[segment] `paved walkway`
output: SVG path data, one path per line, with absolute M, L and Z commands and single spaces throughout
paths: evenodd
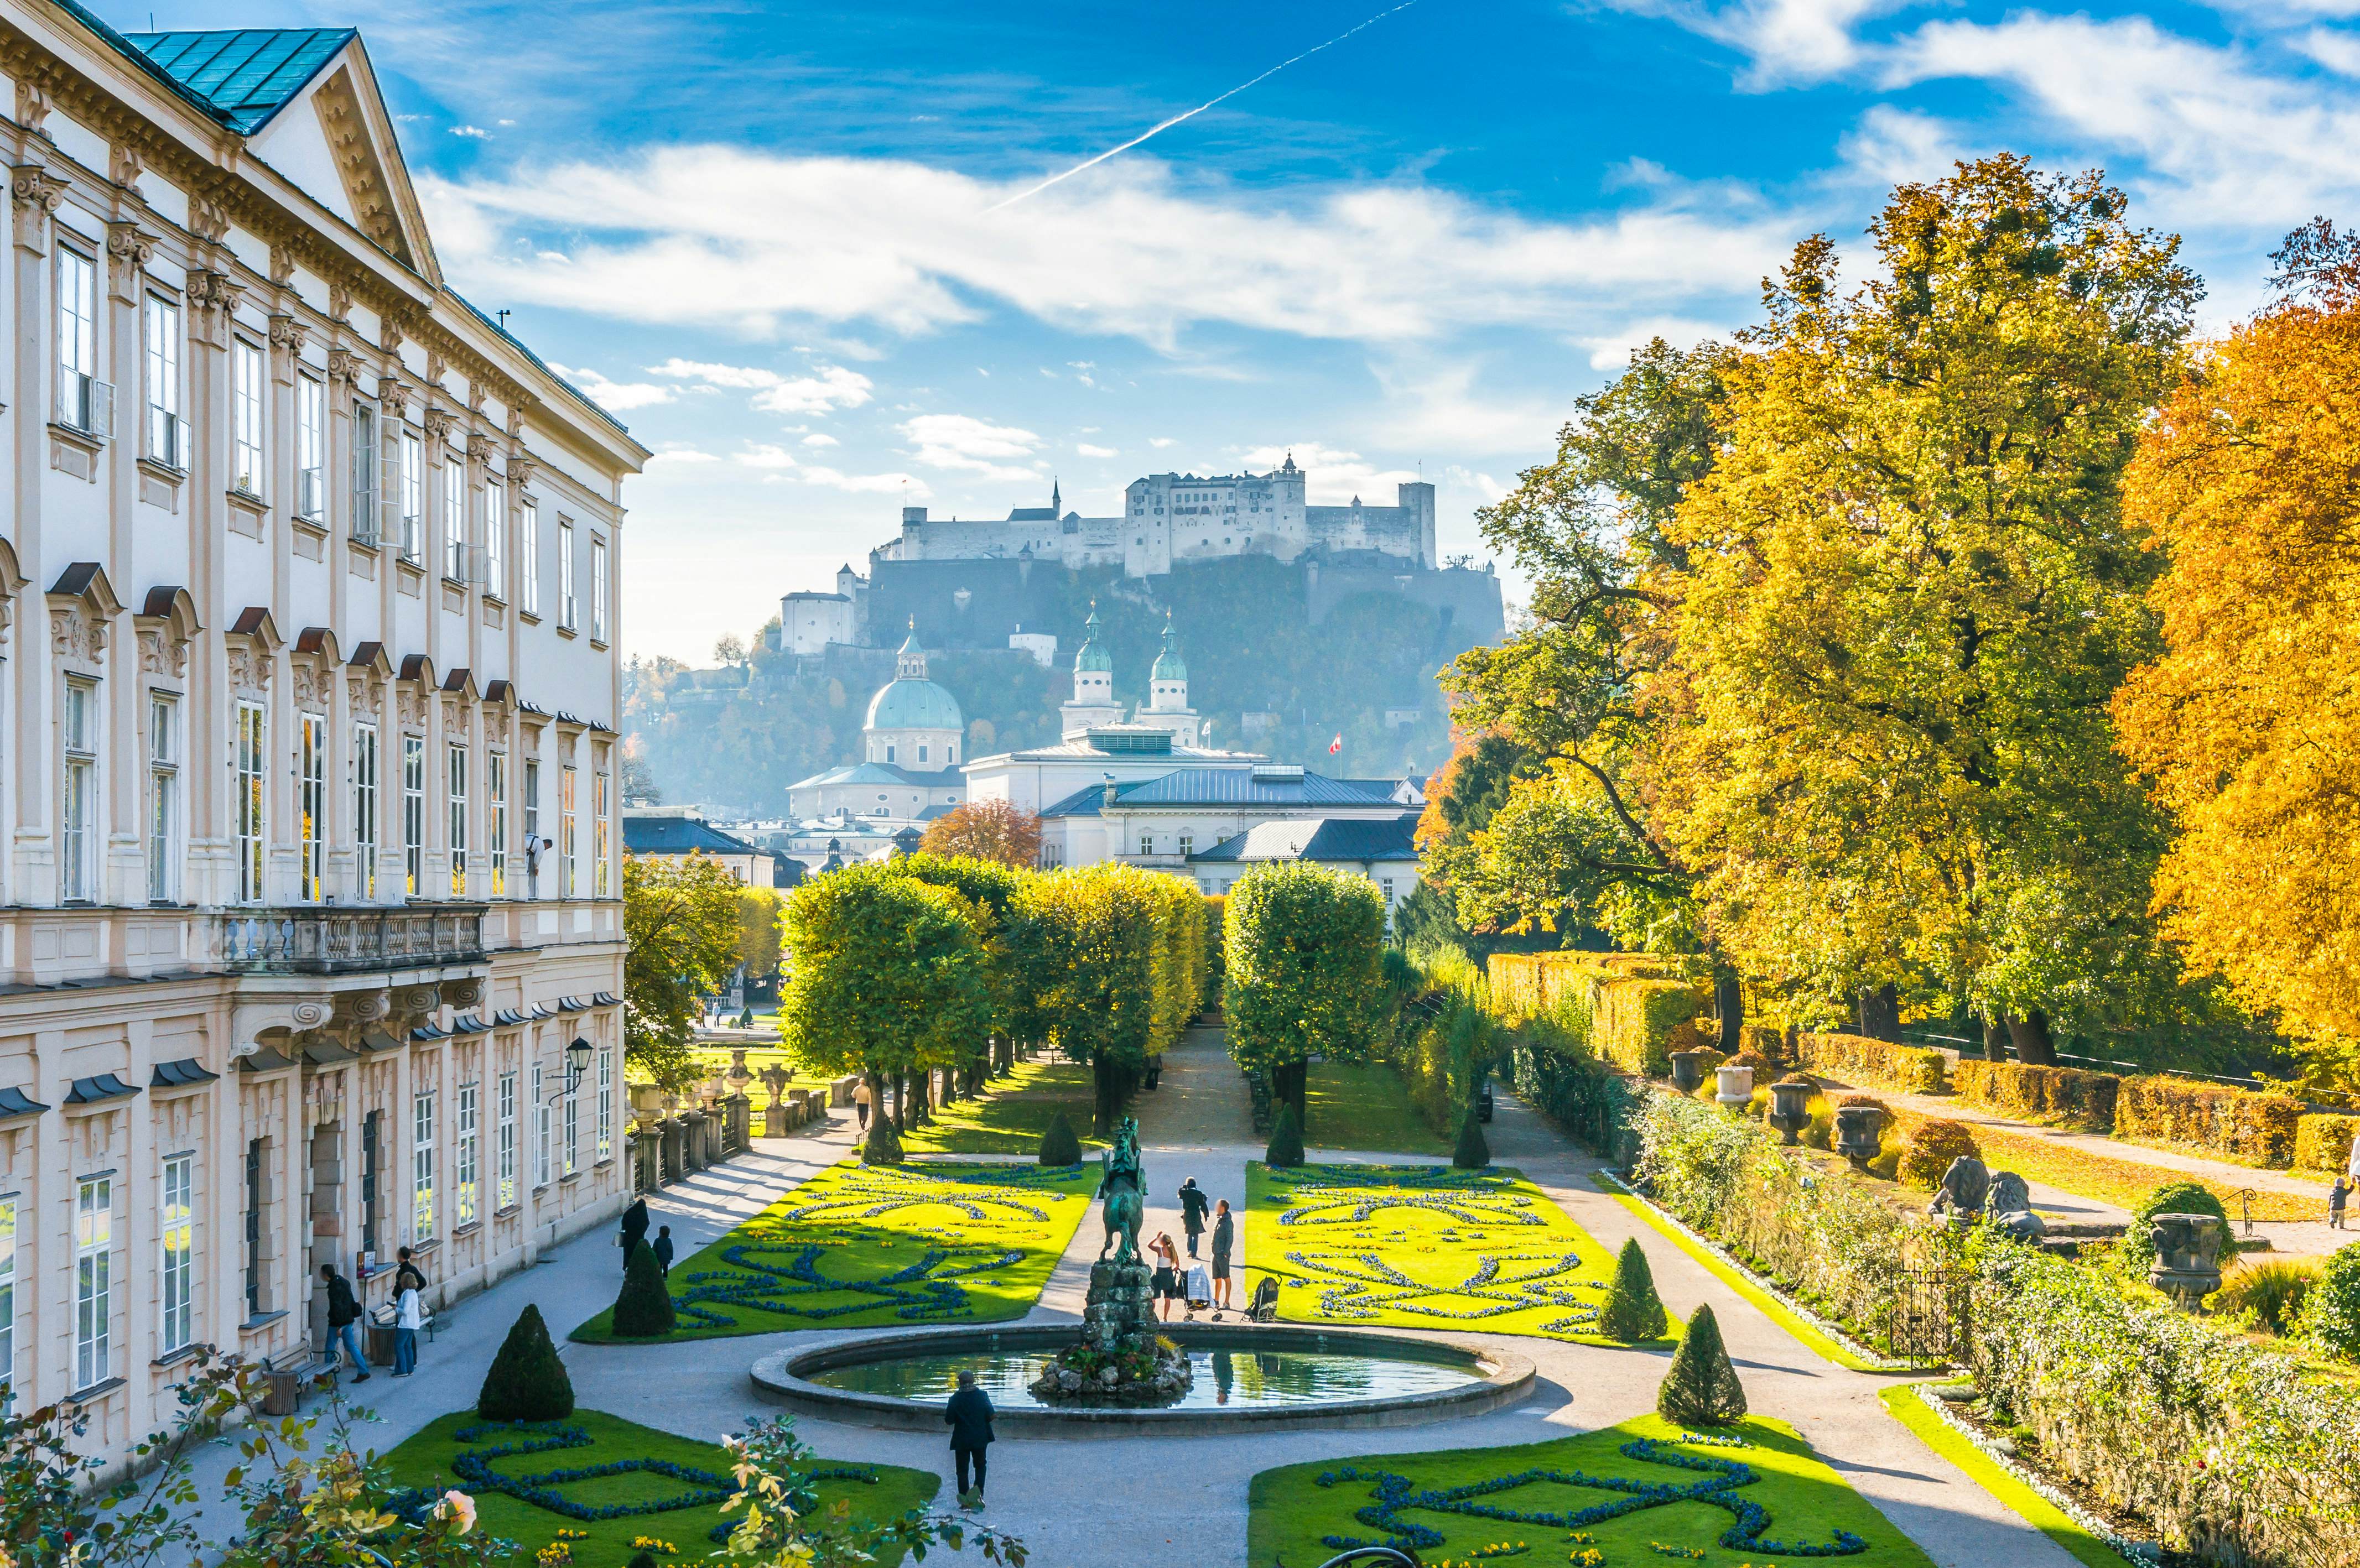
M 1529 1443 L 1606 1426 L 1649 1410 L 1669 1355 L 1503 1338 L 1539 1365 L 1540 1383 L 1520 1408 L 1407 1429 L 1190 1437 L 1005 1439 L 992 1449 L 989 1520 L 1023 1537 L 1041 1568 L 1271 1568 L 1245 1562 L 1249 1481 L 1262 1469 L 1312 1459 Z M 1668 1309 L 1685 1317 L 1700 1300 L 1712 1302 L 1755 1411 L 1792 1422 L 1834 1468 L 1944 1568 L 2073 1568 L 2072 1560 L 1892 1421 L 1876 1399 L 1884 1380 L 1826 1364 L 1590 1183 L 1591 1160 L 1504 1093 L 1489 1135 L 1496 1160 L 1518 1166 L 1609 1250 L 1637 1235 Z M 439 1414 L 468 1405 L 500 1339 L 526 1301 L 537 1301 L 558 1336 L 581 1405 L 685 1434 L 716 1439 L 773 1412 L 752 1399 L 746 1370 L 765 1353 L 822 1342 L 812 1331 L 641 1347 L 564 1344 L 563 1334 L 613 1298 L 620 1270 L 609 1232 L 555 1248 L 541 1265 L 461 1305 L 453 1328 L 424 1351 L 418 1377 L 397 1384 L 380 1375 L 363 1389 L 383 1418 L 368 1441 L 388 1449 Z M 1243 1087 L 1217 1030 L 1196 1030 L 1168 1059 L 1160 1089 L 1138 1101 L 1151 1203 L 1142 1231 L 1181 1234 L 1175 1192 L 1184 1176 L 1240 1207 L 1246 1163 L 1260 1157 Z M 851 1148 L 848 1115 L 814 1137 L 759 1143 L 757 1151 L 649 1201 L 686 1255 Z M 799 1432 L 824 1455 L 949 1471 L 946 1437 L 803 1421 Z M 1100 1227 L 1086 1222 L 1026 1322 L 1077 1321 Z M 1403 1162 L 1400 1154 L 1317 1149 L 1315 1160 Z M 205 1491 L 231 1456 L 209 1452 Z

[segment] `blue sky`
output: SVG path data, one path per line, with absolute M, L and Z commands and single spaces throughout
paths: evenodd
M 1651 332 L 1693 340 L 1748 320 L 1759 283 L 1799 236 L 1824 229 L 1860 258 L 1862 224 L 1895 180 L 1939 177 L 1955 158 L 2012 148 L 2057 169 L 2105 167 L 2208 278 L 2208 326 L 2251 309 L 2276 240 L 2315 212 L 2360 221 L 2360 0 L 2057 9 L 1875 0 L 1550 5 L 1533 0 L 1419 0 L 1110 161 L 1009 206 L 988 208 L 1384 11 L 1385 0 L 1165 4 L 202 4 L 158 8 L 161 27 L 358 23 L 396 111 L 445 267 L 456 284 L 613 406 L 660 457 L 628 493 L 625 646 L 703 661 L 719 632 L 757 627 L 786 589 L 812 587 L 896 531 L 902 504 L 978 517 L 1043 500 L 1054 474 L 1070 506 L 1102 515 L 1139 473 L 1264 466 L 1291 446 L 1321 502 L 1423 475 L 1440 485 L 1445 551 L 1481 551 L 1471 513 L 1547 452 L 1570 404 Z

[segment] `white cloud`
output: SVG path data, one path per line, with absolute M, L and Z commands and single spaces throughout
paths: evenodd
M 487 139 L 489 133 L 478 126 L 462 124 L 449 127 L 448 134 L 464 138 L 480 139 Z
M 814 433 L 805 436 L 800 444 L 812 448 L 833 448 L 841 444 L 836 437 L 824 433 Z
M 647 466 L 652 467 L 660 463 L 699 464 L 716 463 L 721 460 L 716 454 L 688 446 L 678 444 L 667 444 L 653 453 L 648 461 Z
M 1169 448 L 1176 444 L 1175 438 L 1156 437 L 1149 439 L 1149 444 L 1153 448 L 1160 450 Z
M 874 385 L 868 376 L 835 365 L 815 365 L 811 375 L 792 377 L 766 368 L 673 358 L 650 369 L 651 374 L 696 382 L 707 387 L 755 391 L 751 407 L 759 411 L 796 414 L 825 414 L 838 408 L 857 408 L 869 400 Z
M 897 427 L 915 445 L 917 461 L 933 467 L 975 473 L 987 478 L 1002 480 L 1032 478 L 1032 469 L 1014 466 L 1005 460 L 1030 460 L 1040 447 L 1041 438 L 1028 430 L 998 425 L 967 415 L 921 414 Z
M 1857 34 L 1859 24 L 1885 13 L 1903 8 L 1909 0 L 1737 0 L 1717 5 L 1696 0 L 1608 0 L 1619 9 L 1665 17 L 1686 28 L 1742 51 L 1750 60 L 1743 83 L 1757 90 L 1787 82 L 1818 80 L 1845 72 L 1860 60 L 1863 49 Z
M 1683 350 L 1709 338 L 1726 337 L 1728 329 L 1706 322 L 1677 317 L 1649 317 L 1625 323 L 1611 334 L 1580 339 L 1582 345 L 1592 350 L 1589 362 L 1592 368 L 1617 374 L 1628 365 L 1633 352 L 1658 336 Z
M 773 444 L 754 443 L 736 454 L 734 461 L 742 465 L 761 469 L 790 469 L 797 466 L 797 460 L 783 448 Z
M 1315 441 L 1252 448 L 1240 459 L 1244 471 L 1259 474 L 1277 468 L 1290 456 L 1306 476 L 1306 499 L 1311 505 L 1345 505 L 1354 497 L 1393 505 L 1394 485 L 1419 477 L 1414 470 L 1381 470 L 1357 453 Z
M 1846 171 L 1856 180 L 1880 192 L 1900 183 L 1948 178 L 1957 161 L 1970 155 L 1959 127 L 1935 117 L 1881 104 L 1873 105 L 1839 147 Z
M 551 368 L 607 410 L 617 412 L 673 402 L 677 397 L 677 388 L 654 383 L 616 383 L 594 369 L 571 368 L 552 363 Z
M 2344 76 L 2360 79 L 2360 37 L 2347 31 L 2327 28 L 2312 28 L 2297 41 L 2297 47 L 2313 60 Z
M 1472 491 L 1481 505 L 1495 505 L 1508 494 L 1507 487 L 1489 474 L 1453 464 L 1445 470 L 1446 478 L 1454 485 Z
M 1110 458 L 1118 455 L 1117 449 L 1084 442 L 1078 442 L 1075 449 L 1077 453 L 1086 457 L 1099 458 Z
M 832 468 L 814 466 L 802 471 L 805 482 L 858 494 L 899 492 L 911 500 L 923 500 L 931 497 L 931 489 L 923 480 L 901 472 L 870 474 L 847 474 Z
M 642 322 L 719 327 L 767 337 L 788 324 L 869 321 L 907 335 L 979 319 L 995 301 L 1065 329 L 1126 335 L 1168 348 L 1187 327 L 1206 321 L 1317 338 L 1383 343 L 1431 339 L 1470 326 L 1558 328 L 1588 309 L 1661 306 L 1704 291 L 1748 296 L 1804 222 L 1729 191 L 1648 190 L 1624 208 L 1569 221 L 1537 221 L 1415 182 L 1319 186 L 1274 201 L 1266 191 L 1184 187 L 1153 159 L 1112 165 L 1034 198 L 1019 212 L 987 212 L 1007 188 L 950 170 L 895 159 L 780 157 L 716 146 L 654 149 L 625 161 L 551 164 L 467 182 L 425 179 L 446 267 L 474 290 Z M 532 260 L 562 235 L 570 267 Z M 1165 243 L 1177 231 L 1195 237 L 1185 248 Z

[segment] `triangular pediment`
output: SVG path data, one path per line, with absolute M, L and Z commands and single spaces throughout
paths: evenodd
M 441 277 L 420 203 L 411 184 L 393 124 L 359 38 L 355 36 L 281 113 L 256 134 L 249 145 L 254 154 L 308 191 L 402 265 L 439 287 Z

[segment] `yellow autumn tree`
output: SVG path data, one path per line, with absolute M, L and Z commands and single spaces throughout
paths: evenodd
M 2125 750 L 2147 774 L 2180 831 L 2157 873 L 2157 902 L 2192 964 L 2223 975 L 2238 998 L 2307 1042 L 2312 1078 L 2351 1086 L 2360 1072 L 2360 239 L 2319 219 L 2278 251 L 2278 297 L 2206 354 L 2144 440 L 2127 477 L 2125 511 L 2169 551 L 2169 566 L 2152 590 L 2169 652 L 2137 672 L 2114 702 Z

